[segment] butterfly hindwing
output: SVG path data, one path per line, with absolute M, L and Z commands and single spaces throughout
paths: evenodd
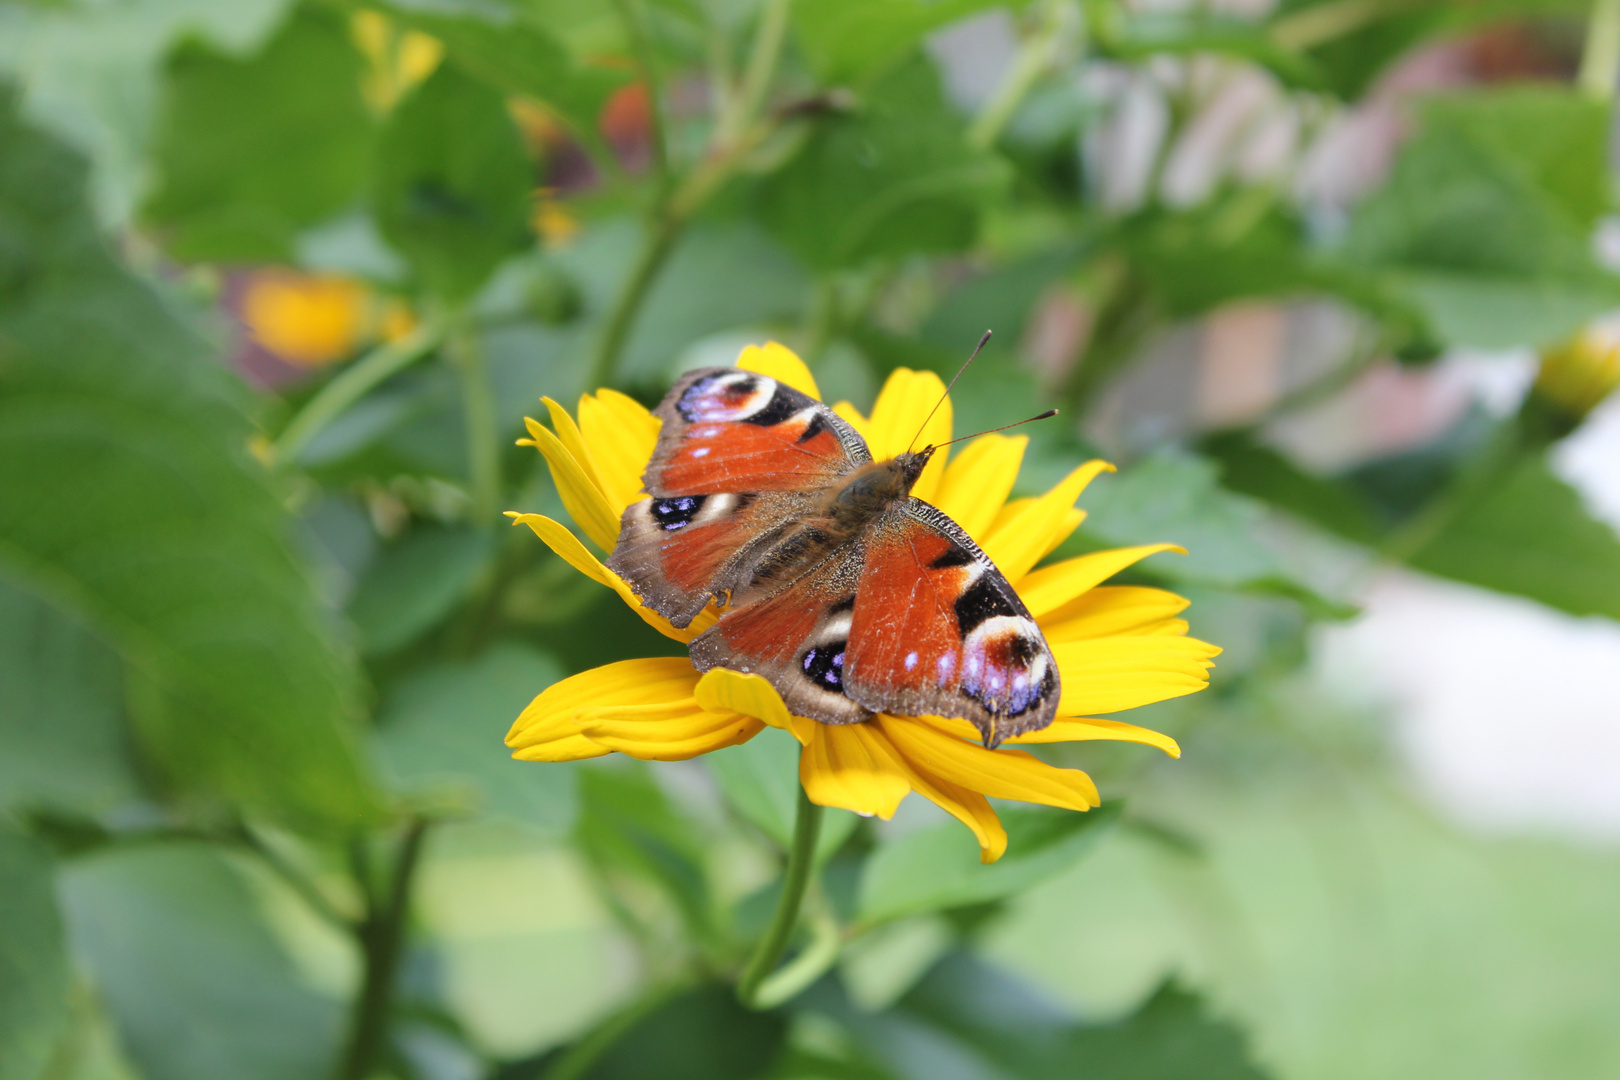
M 1017 734 L 1045 727 L 1055 716 L 1061 692 L 1056 663 L 1036 623 L 1004 576 L 955 522 L 935 508 L 913 497 L 884 515 L 865 533 L 863 566 L 849 628 L 844 672 L 845 692 L 867 709 L 906 715 L 937 715 L 965 718 L 978 727 L 989 747 Z
M 642 482 L 650 497 L 628 507 L 621 517 L 621 534 L 607 565 L 630 584 L 639 597 L 678 627 L 687 626 L 709 601 L 750 584 L 757 561 L 812 510 L 817 494 L 870 456 L 858 434 L 824 405 L 785 384 L 761 374 L 735 368 L 709 368 L 687 374 L 675 385 L 654 413 L 661 419 L 660 435 Z
M 717 624 L 691 643 L 693 665 L 704 671 L 716 666 L 764 676 L 776 687 L 790 712 L 835 725 L 869 719 L 870 712 L 846 694 L 843 683 L 845 649 L 861 566 L 861 540 L 855 537 L 814 556 L 800 575 L 772 589 L 756 587 L 756 597 L 723 612 Z

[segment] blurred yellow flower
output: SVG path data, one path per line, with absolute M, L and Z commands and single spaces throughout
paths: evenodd
M 985 863 L 1001 857 L 1008 839 L 987 796 L 1083 810 L 1099 805 L 1098 791 L 1085 772 L 1051 766 L 1020 748 L 985 749 L 966 720 L 880 714 L 867 723 L 834 726 L 791 715 L 772 686 L 760 676 L 715 669 L 700 675 L 685 657 L 654 657 L 610 663 L 563 680 L 537 696 L 512 726 L 506 742 L 523 761 L 571 761 L 620 752 L 646 760 L 680 760 L 746 741 L 769 725 L 789 731 L 801 744 L 800 780 L 812 802 L 887 819 L 913 790 L 939 805 L 974 831 Z M 1185 599 L 1155 588 L 1103 586 L 1101 582 L 1169 543 L 1098 552 L 1036 568 L 1085 517 L 1073 505 L 1088 481 L 1110 466 L 1098 461 L 1079 466 L 1044 496 L 1009 500 L 1028 439 L 991 434 L 972 441 L 951 460 L 938 453 L 912 492 L 953 517 L 996 563 L 1038 621 L 1059 664 L 1063 690 L 1059 717 L 1046 729 L 1009 740 L 1010 745 L 1104 739 L 1146 743 L 1178 756 L 1177 743 L 1162 734 L 1114 720 L 1088 718 L 1202 690 L 1219 649 L 1186 636 Z M 627 396 L 605 389 L 580 400 L 577 423 L 560 404 L 545 398 L 553 428 L 528 419 L 531 444 L 542 452 L 573 523 L 604 553 L 616 544 L 622 510 L 642 497 L 641 477 L 653 451 L 660 421 Z M 945 388 L 935 374 L 901 369 L 889 377 L 869 417 L 843 402 L 834 409 L 860 431 L 878 460 L 903 450 Z M 681 630 L 647 607 L 563 524 L 541 515 L 510 513 L 574 568 L 613 590 L 658 632 L 686 644 L 714 623 L 713 606 Z M 774 343 L 744 350 L 738 363 L 820 398 L 813 377 L 797 356 Z M 950 439 L 951 409 L 947 400 L 926 427 L 926 440 L 938 444 Z
M 417 325 L 416 317 L 404 302 L 379 296 L 363 282 L 340 276 L 309 274 L 287 269 L 257 271 L 247 282 L 240 303 L 241 319 L 255 341 L 282 360 L 301 366 L 318 367 L 348 358 L 363 346 L 378 339 L 394 342 L 409 334 Z
M 404 93 L 427 78 L 437 67 L 443 56 L 443 45 L 435 38 L 415 30 L 402 31 L 396 22 L 380 12 L 368 9 L 355 12 L 350 23 L 351 37 L 369 62 L 371 69 L 364 82 L 363 91 L 368 103 L 379 112 L 387 112 Z
M 351 354 L 365 333 L 370 304 L 370 291 L 363 283 L 347 278 L 279 271 L 257 273 L 249 282 L 242 296 L 241 317 L 252 336 L 268 350 L 291 363 L 313 367 L 332 363 Z
M 1552 404 L 1576 421 L 1582 419 L 1620 385 L 1620 327 L 1602 322 L 1590 324 L 1571 341 L 1545 351 L 1533 389 L 1537 396 Z

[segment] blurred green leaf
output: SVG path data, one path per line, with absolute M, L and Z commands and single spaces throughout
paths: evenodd
M 766 730 L 745 743 L 706 755 L 704 759 L 731 804 L 739 813 L 785 850 L 790 848 L 798 804 L 800 746 L 788 733 Z M 824 811 L 817 846 L 817 862 L 824 860 L 842 847 L 859 822 L 857 814 L 835 808 Z
M 45 802 L 95 814 L 139 797 L 142 788 L 134 763 L 134 748 L 124 714 L 122 678 L 118 657 L 104 642 L 69 615 L 10 582 L 0 579 L 0 684 L 7 688 L 0 702 L 0 806 Z
M 1134 463 L 1117 475 L 1100 475 L 1079 500 L 1088 517 L 1078 532 L 1056 551 L 1056 556 L 1103 548 L 1170 542 L 1188 549 L 1186 554 L 1162 554 L 1142 566 L 1143 571 L 1169 580 L 1284 596 L 1302 601 L 1314 614 L 1342 618 L 1354 613 L 1354 609 L 1318 593 L 1313 583 L 1294 570 L 1281 547 L 1264 539 L 1264 507 L 1250 499 L 1220 487 L 1218 466 L 1204 458 L 1178 451 L 1162 451 Z
M 289 522 L 280 500 L 246 447 L 252 430 L 240 410 L 242 390 L 158 296 L 117 267 L 103 250 L 84 202 L 79 160 L 16 121 L 8 103 L 0 102 L 0 462 L 0 561 L 106 633 L 151 690 L 138 729 L 147 756 L 173 781 L 307 825 L 351 825 L 374 806 L 354 738 L 357 675 L 288 540 Z
M 54 867 L 48 851 L 36 841 L 16 831 L 0 817 L 0 897 L 4 897 L 4 916 L 0 918 L 0 1075 L 12 1080 L 34 1080 L 48 1063 L 68 1021 L 68 995 L 71 981 L 54 886 Z
M 782 1052 L 788 1021 L 780 1013 L 750 1011 L 738 1004 L 731 986 L 709 985 L 682 994 L 640 1019 L 609 1047 L 584 1076 L 585 1080 L 755 1080 L 766 1076 Z
M 466 595 L 485 568 L 494 550 L 493 539 L 487 531 L 420 523 L 392 543 L 380 549 L 361 580 L 349 607 L 349 614 L 360 631 L 363 651 L 369 655 L 387 654 L 411 643 L 449 614 Z
M 1157 55 L 1219 54 L 1246 60 L 1265 68 L 1289 87 L 1312 90 L 1322 89 L 1325 77 L 1311 57 L 1280 45 L 1265 25 L 1250 19 L 1215 13 L 1204 7 L 1192 7 L 1178 11 L 1143 11 L 1118 20 L 1118 24 L 1096 26 L 1098 49 L 1103 55 L 1122 60 L 1142 61 Z
M 1577 110 L 1569 110 L 1564 124 L 1541 120 L 1564 134 L 1556 148 L 1527 138 L 1525 150 L 1512 155 L 1501 147 L 1513 128 L 1535 123 L 1547 100 L 1518 95 L 1465 106 L 1453 98 L 1435 113 L 1438 118 L 1404 148 L 1387 185 L 1364 202 L 1352 222 L 1344 252 L 1352 262 L 1384 272 L 1391 293 L 1422 313 L 1442 342 L 1488 348 L 1533 346 L 1564 336 L 1585 320 L 1620 302 L 1620 280 L 1600 270 L 1593 260 L 1586 228 L 1572 211 L 1590 212 L 1592 179 L 1564 173 L 1567 166 L 1602 164 L 1601 127 Z M 1478 132 L 1493 129 L 1500 122 L 1509 132 L 1482 138 Z M 1594 132 L 1601 137 L 1595 149 L 1590 144 Z M 1607 185 L 1600 170 L 1596 183 Z
M 1537 456 L 1524 461 L 1489 492 L 1459 513 L 1411 562 L 1416 568 L 1499 591 L 1522 595 L 1574 615 L 1601 615 L 1620 620 L 1620 539 L 1610 527 L 1592 517 L 1578 493 L 1554 474 L 1545 458 Z
M 395 778 L 400 788 L 417 798 L 434 798 L 554 830 L 568 829 L 575 817 L 576 771 L 570 767 L 514 761 L 503 740 L 508 728 L 530 701 L 563 674 L 554 660 L 526 646 L 503 642 L 474 661 L 444 663 L 406 675 L 386 691 L 375 739 L 386 772 Z
M 1220 465 L 1220 484 L 1228 490 L 1266 501 L 1272 505 L 1323 526 L 1340 535 L 1365 543 L 1375 543 L 1382 532 L 1377 507 L 1352 485 L 1341 480 L 1310 474 L 1281 452 L 1252 439 L 1246 432 L 1224 432 L 1205 440 L 1200 448 Z
M 1568 87 L 1546 84 L 1512 84 L 1498 88 L 1438 95 L 1423 102 L 1422 117 L 1426 129 L 1452 129 L 1516 166 L 1525 180 L 1552 197 L 1568 218 L 1589 229 L 1611 205 L 1607 159 L 1610 108 Z
M 511 12 L 480 6 L 454 16 L 412 5 L 395 4 L 390 9 L 408 25 L 442 41 L 451 57 L 463 70 L 507 94 L 529 96 L 547 103 L 582 139 L 600 141 L 596 123 L 606 98 L 618 87 L 630 81 L 628 72 L 578 62 L 537 20 L 518 17 Z
M 463 300 L 476 291 L 500 262 L 530 245 L 529 198 L 537 179 L 501 94 L 446 62 L 397 106 L 384 128 L 378 153 L 374 201 L 379 224 L 386 239 L 405 255 L 428 288 L 450 301 Z
M 995 155 L 967 147 L 962 122 L 941 97 L 938 72 L 926 58 L 918 55 L 873 85 L 855 115 L 823 119 L 800 152 L 788 164 L 765 181 L 760 192 L 762 220 L 811 267 L 823 271 L 858 265 L 873 258 L 959 250 L 975 240 L 980 210 L 1011 178 L 1010 166 Z
M 630 873 L 660 886 L 698 939 L 713 936 L 715 909 L 705 866 L 706 841 L 698 827 L 675 808 L 643 765 L 637 762 L 617 762 L 580 770 L 581 816 L 575 832 L 581 846 L 600 870 L 610 873 Z
M 881 845 L 868 862 L 860 890 L 859 920 L 872 925 L 909 915 L 986 902 L 1015 894 L 1069 867 L 1119 815 L 1119 803 L 1110 803 L 1086 813 L 1030 808 L 1001 809 L 999 813 L 1009 836 L 1008 851 L 996 864 L 981 865 L 978 847 L 955 823 L 912 832 Z
M 1133 1014 L 1114 1024 L 1086 1025 L 1068 1020 L 1016 979 L 960 952 L 937 967 L 899 1006 L 902 1018 L 924 1021 L 1008 1075 L 1023 1080 L 1054 1080 L 1074 1076 L 1076 1063 L 1084 1062 L 1084 1076 L 1098 1080 L 1264 1080 L 1264 1075 L 1250 1062 L 1242 1033 L 1229 1024 L 1208 1018 L 1201 999 L 1170 984 L 1164 985 Z
M 865 0 L 856 4 L 841 0 L 797 0 L 792 9 L 793 26 L 800 44 L 813 69 L 824 83 L 861 83 L 879 75 L 906 56 L 930 32 L 969 14 L 999 5 L 996 0 Z
M 71 934 L 116 1025 L 127 1053 L 148 1080 L 302 1080 L 327 1075 L 335 1057 L 342 1018 L 341 1004 L 309 991 L 265 922 L 254 898 L 234 868 L 215 850 L 200 844 L 167 843 L 107 853 L 75 862 L 62 871 L 62 894 Z
M 325 8 L 299 7 L 257 54 L 243 59 L 194 39 L 183 43 L 169 61 L 165 77 L 163 119 L 154 138 L 154 166 L 159 182 L 143 211 L 148 221 L 165 232 L 166 250 L 179 258 L 207 260 L 263 260 L 288 258 L 295 233 L 340 211 L 357 196 L 371 155 L 375 126 L 361 96 L 362 58 L 352 43 L 343 17 Z

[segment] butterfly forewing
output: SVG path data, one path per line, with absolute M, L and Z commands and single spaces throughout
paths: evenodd
M 630 506 L 621 517 L 621 534 L 607 565 L 627 581 L 642 600 L 678 627 L 686 627 L 710 600 L 748 585 L 753 565 L 790 526 L 812 512 L 819 492 L 871 456 L 859 436 L 827 407 L 791 387 L 760 374 L 733 368 L 710 368 L 684 375 L 654 412 L 662 422 L 659 437 L 642 482 L 650 497 Z

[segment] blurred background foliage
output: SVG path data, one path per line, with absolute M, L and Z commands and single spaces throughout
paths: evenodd
M 0 18 L 0 1076 L 22 1080 L 769 1078 L 776 1080 L 1601 1078 L 1620 1074 L 1620 865 L 1611 846 L 1477 834 L 1434 813 L 1397 758 L 1389 713 L 1328 691 L 1312 670 L 1323 628 L 1355 618 L 1374 577 L 1402 565 L 1576 615 L 1620 620 L 1620 541 L 1549 459 L 1620 377 L 1613 338 L 1590 321 L 1620 306 L 1610 146 L 1620 7 L 1609 0 L 1164 0 L 397 0 L 5 0 Z M 538 402 L 609 384 L 653 403 L 676 373 L 774 337 L 804 354 L 828 396 L 866 403 L 896 366 L 951 372 L 986 327 L 997 335 L 954 395 L 959 434 L 1060 405 L 1066 418 L 1034 432 L 1020 485 L 1032 491 L 1093 452 L 1123 466 L 1085 496 L 1089 521 L 1060 553 L 1169 539 L 1189 548 L 1131 573 L 1191 596 L 1193 632 L 1227 648 L 1210 692 L 1131 717 L 1182 739 L 1179 763 L 1130 745 L 1050 748 L 1096 774 L 1110 805 L 1094 815 L 1009 809 L 1010 855 L 983 869 L 970 836 L 914 800 L 888 825 L 830 813 L 816 907 L 834 968 L 780 1010 L 744 1012 L 727 986 L 770 909 L 795 802 L 795 747 L 778 731 L 693 764 L 517 765 L 501 735 L 534 693 L 580 668 L 671 647 L 498 513 L 561 508 L 536 454 L 511 445 Z M 1540 357 L 1507 392 L 1426 407 L 1458 358 L 1487 349 Z

